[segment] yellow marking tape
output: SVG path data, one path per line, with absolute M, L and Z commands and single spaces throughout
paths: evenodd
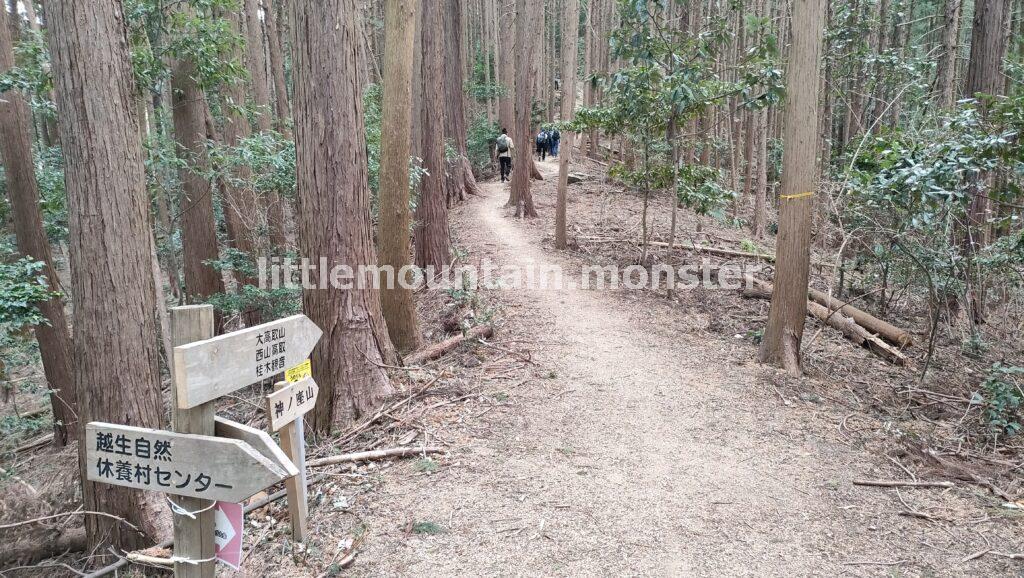
M 811 191 L 810 191 L 789 195 L 780 195 L 780 199 L 784 200 L 788 200 L 801 198 L 813 196 L 815 193 Z

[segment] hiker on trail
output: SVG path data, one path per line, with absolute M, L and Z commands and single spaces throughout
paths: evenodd
M 514 145 L 512 139 L 507 135 L 507 131 L 503 128 L 499 137 L 497 138 L 495 146 L 495 153 L 499 161 L 500 167 L 501 183 L 507 180 L 512 169 L 512 153 L 514 149 Z
M 545 160 L 548 152 L 549 142 L 549 135 L 546 129 L 542 129 L 536 138 L 536 152 L 540 160 Z
M 551 130 L 549 138 L 550 146 L 550 154 L 557 157 L 559 155 L 560 137 L 560 132 L 556 127 Z

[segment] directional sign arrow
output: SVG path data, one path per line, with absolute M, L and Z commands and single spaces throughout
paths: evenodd
M 311 377 L 306 377 L 296 382 L 289 383 L 266 397 L 270 427 L 271 431 L 277 431 L 313 409 L 318 395 L 319 388 Z
M 241 440 L 251 446 L 273 462 L 279 465 L 284 472 L 290 477 L 298 474 L 299 470 L 291 461 L 280 447 L 267 432 L 260 430 L 217 416 L 215 420 L 215 436 L 220 437 Z
M 265 488 L 289 477 L 288 472 L 244 441 L 210 436 L 184 434 L 167 431 L 96 422 L 90 422 L 86 427 L 87 461 L 87 478 L 92 481 L 183 496 L 231 502 L 239 502 Z
M 322 334 L 321 330 L 304 315 L 295 315 L 287 318 L 174 348 L 174 377 L 179 409 L 188 409 L 231 393 L 238 389 L 273 376 L 303 362 L 312 351 Z

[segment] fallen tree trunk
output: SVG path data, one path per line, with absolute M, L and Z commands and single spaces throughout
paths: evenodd
M 907 364 L 908 359 L 903 353 L 863 327 L 857 324 L 853 318 L 847 317 L 838 311 L 830 310 L 822 305 L 813 301 L 808 301 L 808 314 L 812 315 L 827 325 L 841 332 L 849 340 L 865 348 L 893 364 L 902 366 Z M 758 282 L 757 285 L 744 289 L 743 293 L 745 297 L 766 299 L 770 300 L 773 289 L 771 285 L 765 282 Z
M 809 291 L 810 299 L 832 310 L 838 310 L 850 317 L 866 329 L 884 338 L 888 341 L 902 348 L 912 346 L 913 340 L 909 332 L 899 328 L 864 311 L 843 302 L 825 293 L 812 288 Z
M 404 457 L 444 452 L 444 448 L 438 447 L 403 447 L 381 450 L 375 450 L 345 454 L 316 459 L 307 461 L 306 467 L 317 467 L 345 463 L 367 461 L 387 458 L 390 457 Z
M 35 538 L 26 539 L 12 544 L 6 544 L 4 548 L 0 548 L 0 568 L 6 568 L 19 565 L 33 565 L 41 561 L 56 557 L 68 552 L 76 552 L 85 550 L 87 542 L 84 528 L 76 528 L 65 531 L 55 538 L 42 540 Z
M 699 245 L 676 243 L 674 248 L 695 252 L 701 252 L 713 255 L 726 257 L 745 258 L 760 260 L 771 263 L 775 263 L 775 256 L 767 253 L 758 253 L 719 248 Z M 833 264 L 812 261 L 812 265 L 819 268 L 836 268 Z M 669 247 L 669 242 L 649 241 L 647 245 L 655 247 Z
M 418 365 L 441 357 L 464 342 L 470 340 L 482 338 L 488 338 L 492 336 L 494 331 L 493 327 L 489 325 L 481 325 L 472 328 L 464 334 L 460 334 L 412 353 L 403 360 L 406 366 Z

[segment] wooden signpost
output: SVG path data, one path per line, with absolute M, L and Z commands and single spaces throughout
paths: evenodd
M 166 431 L 97 422 L 86 424 L 88 480 L 170 494 L 174 520 L 174 573 L 176 577 L 213 578 L 215 566 L 215 501 L 238 502 L 284 479 L 288 487 L 290 508 L 298 508 L 301 488 L 301 512 L 292 509 L 293 523 L 302 525 L 295 539 L 302 540 L 305 533 L 305 471 L 301 416 L 315 405 L 318 389 L 309 374 L 307 358 L 323 332 L 302 314 L 214 338 L 214 313 L 211 305 L 175 307 L 170 318 L 174 355 L 172 367 L 172 431 Z M 286 423 L 280 416 L 291 415 L 289 435 L 282 432 L 284 450 L 265 432 L 215 416 L 215 399 L 281 373 L 303 377 L 295 383 L 286 383 L 289 390 L 278 399 L 282 404 L 278 423 Z
M 88 480 L 145 490 L 158 491 L 174 495 L 222 501 L 238 502 L 290 476 L 286 470 L 242 440 L 187 434 L 91 421 L 86 427 Z
M 243 441 L 284 470 L 288 477 L 292 477 L 298 474 L 298 469 L 268 433 L 218 416 L 215 420 L 215 433 L 217 437 Z
M 286 481 L 286 486 L 293 541 L 304 542 L 306 534 L 307 504 L 307 483 L 305 469 L 304 414 L 313 409 L 318 393 L 318 385 L 313 381 L 308 361 L 292 371 L 286 372 L 286 381 L 275 384 L 275 393 L 266 396 L 269 426 L 272 431 L 280 431 L 282 448 L 299 470 L 298 475 Z
M 271 431 L 278 431 L 290 424 L 312 409 L 315 405 L 319 389 L 311 377 L 307 377 L 295 382 L 280 382 L 275 387 L 275 392 L 266 397 L 269 423 Z
M 306 360 L 322 335 L 322 331 L 302 314 L 174 348 L 174 371 L 178 408 L 189 409 L 231 393 L 241 388 L 284 372 Z

